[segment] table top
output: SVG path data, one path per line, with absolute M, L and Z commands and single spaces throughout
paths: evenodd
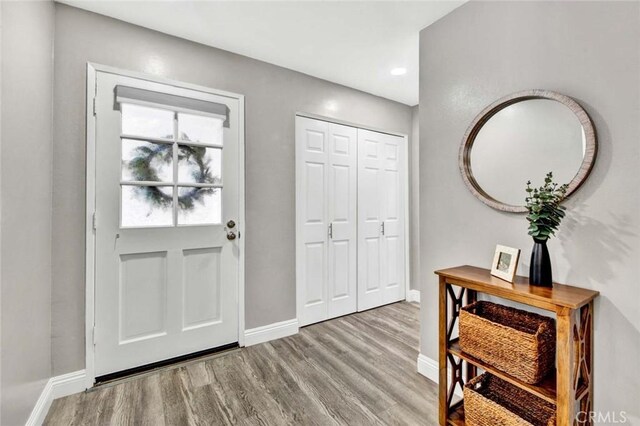
M 445 278 L 446 282 L 470 289 L 549 310 L 553 310 L 557 307 L 564 307 L 572 309 L 577 309 L 588 303 L 599 295 L 598 291 L 592 290 L 556 283 L 551 287 L 542 287 L 530 285 L 528 277 L 515 276 L 513 284 L 491 275 L 490 270 L 473 266 L 465 265 L 435 271 L 435 274 Z

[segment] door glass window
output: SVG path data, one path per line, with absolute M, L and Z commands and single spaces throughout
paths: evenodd
M 164 143 L 155 143 L 144 141 L 126 139 L 122 139 L 122 181 L 151 181 L 173 183 L 173 149 L 172 144 Z
M 174 131 L 174 113 L 169 110 L 131 104 L 121 103 L 122 115 L 122 134 L 129 135 L 157 138 L 173 139 Z
M 122 185 L 122 227 L 137 227 L 170 226 L 173 224 L 173 216 L 172 212 L 173 202 L 173 194 L 174 190 L 172 186 L 150 186 Z
M 182 183 L 197 183 L 222 184 L 221 176 L 222 168 L 222 148 L 213 148 L 201 146 L 192 146 L 180 144 L 178 156 L 178 180 Z
M 146 227 L 220 224 L 222 215 L 222 191 L 223 119 L 216 116 L 199 115 L 125 103 L 121 103 L 121 114 L 121 227 Z
M 221 204 L 221 192 L 218 188 L 196 187 L 191 187 L 181 186 L 178 190 L 178 224 L 183 225 L 195 225 L 205 223 L 221 223 L 221 212 L 219 207 Z
M 178 113 L 178 122 L 179 136 L 181 140 L 201 143 L 216 144 L 221 146 L 223 142 L 223 121 L 217 118 L 205 116 L 183 113 Z

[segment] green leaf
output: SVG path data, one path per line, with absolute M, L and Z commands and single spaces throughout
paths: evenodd
M 547 239 L 555 233 L 566 214 L 566 207 L 561 205 L 565 198 L 566 192 L 568 188 L 567 184 L 560 185 L 556 182 L 553 182 L 553 173 L 550 172 L 545 175 L 544 184 L 538 188 L 531 188 L 531 181 L 528 181 L 525 190 L 528 195 L 525 199 L 526 207 L 528 214 L 526 218 L 529 224 L 528 229 L 528 233 L 536 238 Z

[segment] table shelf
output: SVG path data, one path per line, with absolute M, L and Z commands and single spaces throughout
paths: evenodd
M 459 358 L 461 358 L 473 365 L 520 388 L 529 392 L 551 403 L 555 404 L 557 399 L 556 388 L 556 379 L 555 372 L 549 375 L 539 384 L 528 384 L 510 375 L 505 373 L 482 361 L 462 351 L 460 348 L 457 338 L 449 344 L 448 352 Z
M 476 376 L 479 368 L 557 406 L 556 426 L 572 426 L 575 412 L 593 407 L 593 373 L 592 369 L 593 351 L 593 300 L 600 294 L 595 291 L 556 283 L 550 288 L 530 286 L 527 277 L 515 277 L 514 282 L 510 283 L 492 276 L 489 270 L 466 265 L 434 272 L 439 276 L 439 366 L 439 397 L 440 405 L 439 422 L 441 426 L 465 426 L 464 399 L 453 404 L 453 396 L 458 387 L 463 392 L 464 384 Z M 478 292 L 495 296 L 552 312 L 556 315 L 556 370 L 537 385 L 528 384 L 462 351 L 457 340 L 453 338 L 460 311 L 463 306 L 476 301 Z

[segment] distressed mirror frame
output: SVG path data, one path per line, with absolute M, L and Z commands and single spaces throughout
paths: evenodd
M 577 173 L 569 183 L 566 196 L 568 197 L 580 187 L 586 179 L 594 166 L 597 150 L 597 139 L 595 129 L 591 120 L 587 113 L 576 101 L 569 97 L 552 91 L 535 89 L 517 92 L 506 96 L 494 102 L 481 111 L 474 119 L 466 131 L 459 152 L 459 168 L 465 184 L 474 196 L 487 205 L 498 210 L 516 213 L 523 213 L 527 211 L 525 206 L 512 205 L 498 201 L 483 190 L 474 178 L 471 166 L 471 151 L 476 138 L 481 129 L 493 116 L 506 107 L 526 100 L 541 99 L 553 100 L 561 103 L 568 107 L 576 116 L 582 126 L 585 137 L 585 151 L 582 163 Z M 523 186 L 523 200 L 525 194 Z

